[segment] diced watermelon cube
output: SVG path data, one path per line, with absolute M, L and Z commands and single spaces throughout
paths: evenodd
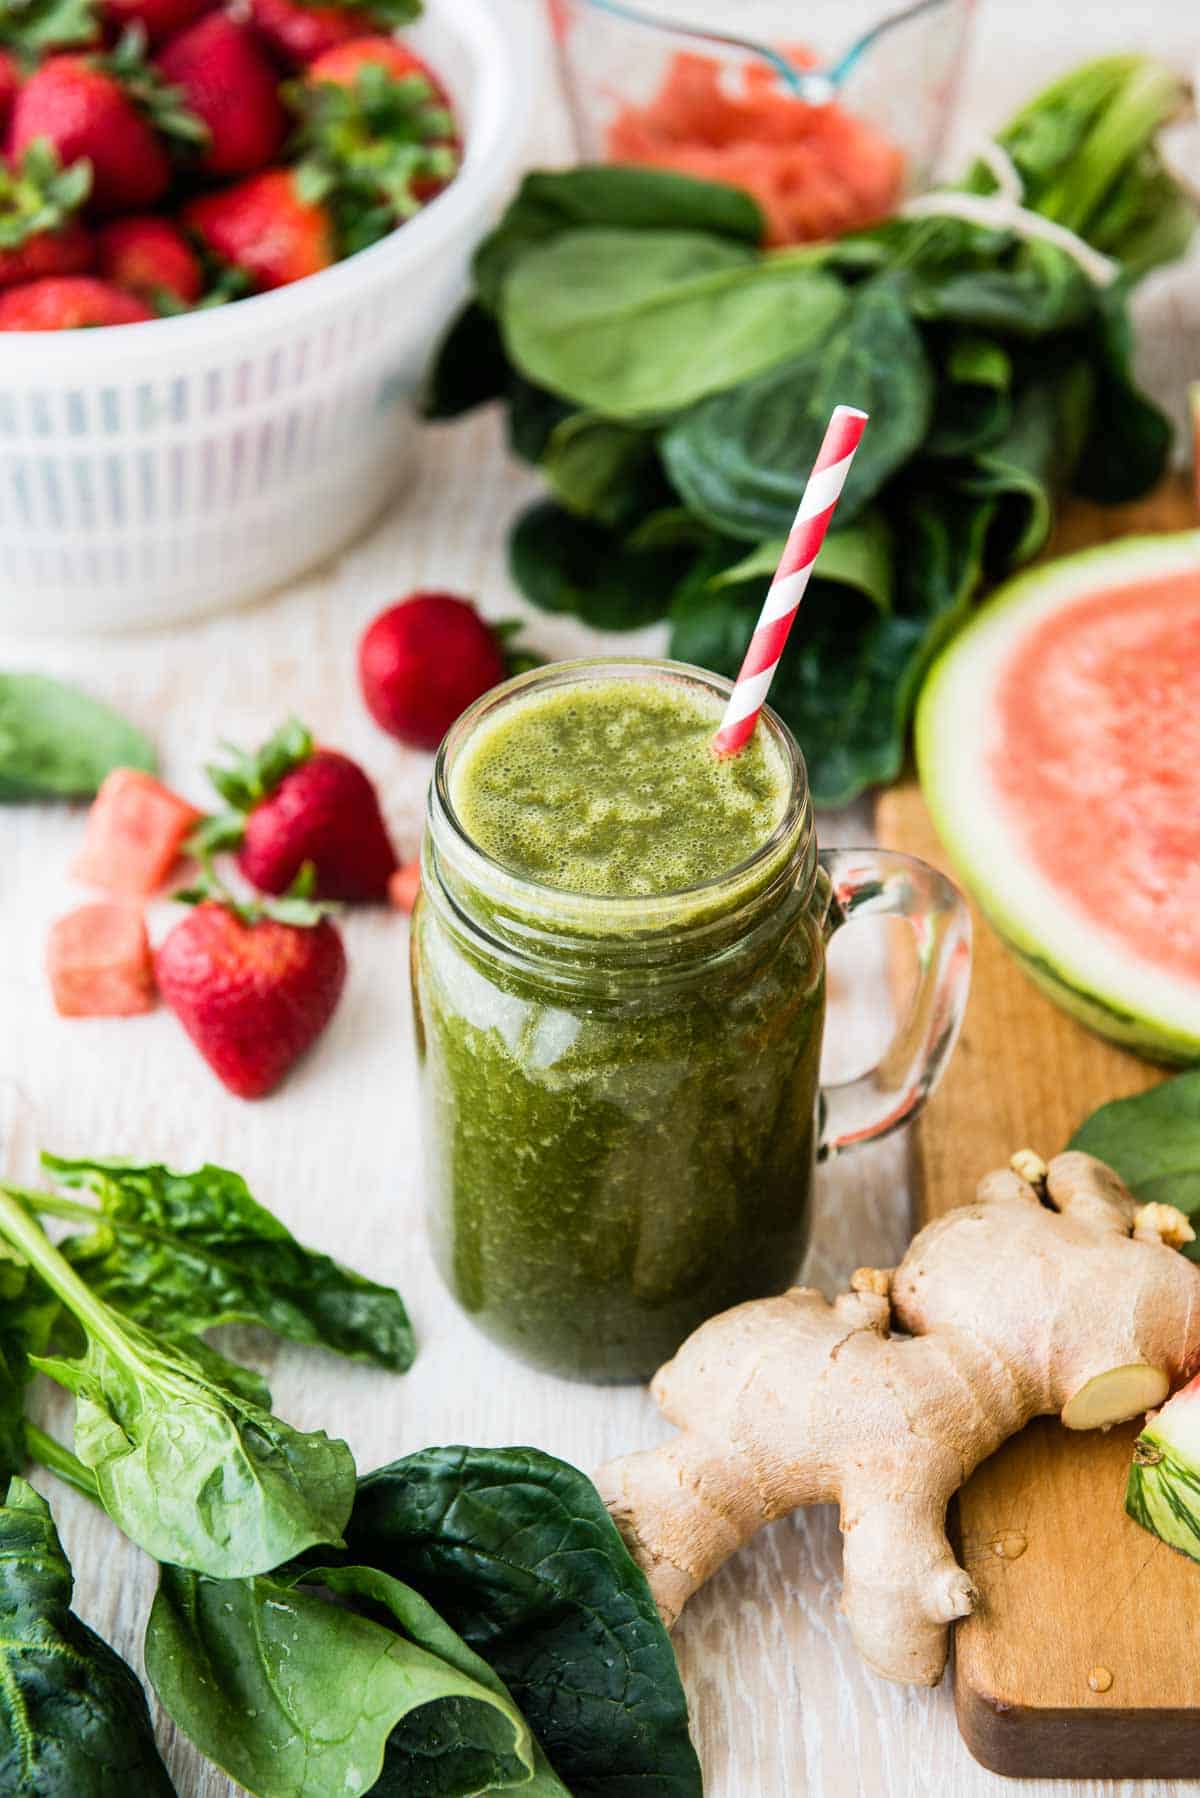
M 144 920 L 136 907 L 99 901 L 78 908 L 56 920 L 48 933 L 46 965 L 55 1006 L 62 1016 L 126 1016 L 152 1009 L 156 1001 L 152 958 Z
M 203 814 L 146 772 L 121 767 L 112 771 L 104 780 L 89 811 L 83 848 L 72 869 L 79 880 L 122 895 L 146 895 L 161 887 L 179 857 L 185 838 Z
M 388 895 L 390 903 L 398 909 L 410 914 L 413 910 L 420 888 L 421 873 L 419 857 L 399 867 L 390 877 L 388 885 Z

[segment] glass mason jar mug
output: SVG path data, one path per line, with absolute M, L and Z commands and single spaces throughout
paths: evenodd
M 808 1241 L 813 1163 L 907 1123 L 932 1089 L 953 1047 L 969 986 L 970 919 L 960 894 L 938 873 L 915 859 L 875 850 L 818 852 L 802 756 L 786 725 L 767 709 L 763 714 L 789 783 L 783 817 L 767 841 L 739 866 L 690 890 L 645 897 L 601 897 L 543 886 L 503 867 L 472 842 L 452 804 L 452 770 L 474 732 L 520 698 L 566 684 L 616 680 L 686 682 L 724 701 L 729 682 L 680 663 L 594 660 L 541 668 L 489 693 L 459 719 L 439 750 L 429 801 L 420 898 L 413 920 L 413 978 L 433 1247 L 440 1271 L 459 1303 L 487 1334 L 524 1359 L 551 1371 L 594 1380 L 646 1379 L 704 1319 L 732 1304 L 784 1290 L 795 1278 Z M 921 974 L 910 1016 L 879 1069 L 841 1086 L 820 1089 L 819 1066 L 825 1015 L 825 946 L 840 925 L 868 914 L 905 917 L 916 933 Z

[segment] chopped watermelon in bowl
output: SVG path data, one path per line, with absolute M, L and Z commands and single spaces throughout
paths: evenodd
M 1130 539 L 1046 564 L 1001 589 L 936 663 L 917 706 L 916 747 L 921 782 L 935 822 L 958 870 L 998 932 L 1037 983 L 1094 1030 L 1154 1060 L 1200 1061 L 1200 531 Z

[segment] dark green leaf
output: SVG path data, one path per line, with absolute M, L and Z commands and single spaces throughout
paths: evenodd
M 397 1371 L 407 1370 L 415 1354 L 412 1330 L 400 1296 L 297 1242 L 282 1223 L 254 1199 L 240 1175 L 209 1164 L 192 1173 L 178 1173 L 158 1164 L 132 1165 L 105 1159 L 71 1160 L 44 1154 L 43 1164 L 65 1187 L 90 1190 L 101 1199 L 102 1216 L 94 1233 L 64 1242 L 63 1253 L 105 1301 L 150 1329 L 175 1335 L 231 1322 L 257 1324 L 291 1340 L 316 1345 Z
M 664 171 L 617 165 L 594 165 L 553 172 L 536 171 L 527 175 L 496 230 L 482 244 L 475 257 L 473 272 L 478 300 L 488 310 L 497 311 L 504 280 L 528 250 L 582 225 L 648 230 L 702 231 L 737 242 L 760 245 L 765 233 L 765 220 L 755 201 L 742 189 L 698 180 Z
M 1079 1127 L 1068 1146 L 1099 1158 L 1115 1170 L 1140 1201 L 1170 1204 L 1190 1215 L 1200 1212 L 1200 1069 L 1178 1075 L 1138 1095 L 1103 1105 Z M 1187 1252 L 1200 1260 L 1200 1246 L 1192 1244 Z
M 497 323 L 477 302 L 472 302 L 460 313 L 439 346 L 429 378 L 423 406 L 424 417 L 436 420 L 453 419 L 506 394 L 508 379 L 508 367 Z
M 174 1798 L 174 1788 L 156 1748 L 146 1701 L 138 1681 L 123 1660 L 70 1611 L 73 1579 L 47 1504 L 23 1479 L 12 1479 L 0 1515 L 0 1790 L 20 1798 Z
M 414 1586 L 492 1667 L 520 1706 L 558 1775 L 576 1798 L 699 1798 L 702 1775 L 688 1735 L 686 1704 L 673 1652 L 646 1586 L 590 1481 L 574 1469 L 534 1449 L 446 1449 L 417 1453 L 362 1480 L 348 1534 L 348 1554 Z
M 78 689 L 38 674 L 0 673 L 0 802 L 92 796 L 111 769 L 123 766 L 154 772 L 157 760 L 149 740 L 113 710 Z
M 791 727 L 804 751 L 815 803 L 832 807 L 847 804 L 868 786 L 896 778 L 902 766 L 906 731 L 919 683 L 937 650 L 962 620 L 981 575 L 983 547 L 995 502 L 945 495 L 941 487 L 903 485 L 888 494 L 899 546 L 892 612 L 883 614 L 863 593 L 815 577 L 804 600 L 803 627 L 794 632 L 772 686 L 771 703 Z M 716 587 L 710 580 L 681 587 L 672 610 L 671 654 L 733 676 L 740 665 L 762 601 L 761 586 Z
M 538 465 L 556 427 L 573 415 L 571 407 L 555 396 L 527 381 L 514 371 L 511 375 L 508 388 L 507 433 L 509 446 L 515 455 L 533 465 Z
M 0 7 L 0 44 L 19 53 L 30 55 L 69 46 L 94 43 L 99 35 L 99 25 L 92 0 L 4 0 Z
M 849 310 L 822 345 L 696 407 L 664 433 L 662 449 L 668 475 L 691 510 L 721 533 L 752 540 L 786 537 L 835 404 L 858 405 L 871 416 L 838 506 L 839 525 L 848 525 L 921 444 L 929 424 L 933 390 L 932 372 L 909 315 L 900 283 L 879 277 L 856 291 Z
M 993 498 L 1000 502 L 988 560 L 1001 570 L 1026 561 L 1044 547 L 1053 519 L 1053 495 L 1070 478 L 1091 420 L 1093 391 L 1090 367 L 1083 361 L 1069 360 L 1053 372 L 1049 368 L 1029 382 L 1016 400 L 1008 430 L 995 445 L 974 455 L 959 481 L 964 491 L 980 499 Z
M 551 1797 L 554 1786 L 529 1784 L 536 1760 L 528 1726 L 498 1679 L 416 1592 L 370 1567 L 350 1567 L 235 1581 L 214 1581 L 164 1566 L 147 1630 L 145 1657 L 148 1676 L 167 1712 L 198 1748 L 258 1798 L 355 1798 L 369 1791 L 415 1798 L 451 1798 L 516 1786 Z
M 26 1267 L 0 1251 L 0 1490 L 6 1488 L 9 1477 L 20 1472 L 26 1461 L 24 1438 L 25 1391 L 33 1372 L 29 1357 L 46 1351 L 59 1309 L 57 1301 Z
M 1088 317 L 1096 290 L 1075 260 L 1053 245 L 1035 241 L 1022 244 L 1003 265 L 963 269 L 950 266 L 946 271 L 928 274 L 913 286 L 913 310 L 922 319 L 1021 338 L 1038 338 L 1077 326 Z
M 589 414 L 576 412 L 556 425 L 541 457 L 541 469 L 556 498 L 567 510 L 617 528 L 642 508 L 647 474 L 653 470 L 654 442 L 647 432 Z
M 580 519 L 550 503 L 539 503 L 524 513 L 513 528 L 508 549 L 513 580 L 528 599 L 543 611 L 572 613 L 599 630 L 627 630 L 652 622 L 666 614 L 672 591 L 695 558 L 693 549 L 675 546 L 638 552 L 627 549 L 618 535 L 591 521 Z
M 568 232 L 523 255 L 504 282 L 499 316 L 508 356 L 524 376 L 583 410 L 622 420 L 662 418 L 741 381 L 823 339 L 844 305 L 842 283 L 808 261 L 759 255 L 746 245 L 709 234 L 592 227 Z
M 943 348 L 934 415 L 923 450 L 928 455 L 951 458 L 968 455 L 990 447 L 1003 437 L 1011 422 L 1012 357 L 997 339 L 970 334 L 955 334 Z
M 1132 375 L 1133 335 L 1125 291 L 1119 286 L 1107 290 L 1099 300 L 1089 336 L 1090 362 L 1096 386 L 1091 426 L 1074 469 L 1073 486 L 1078 493 L 1102 504 L 1117 504 L 1140 497 L 1160 481 L 1169 463 L 1173 434 L 1168 418 L 1137 388 Z

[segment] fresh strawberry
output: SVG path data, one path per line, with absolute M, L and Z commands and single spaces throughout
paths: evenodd
M 335 45 L 360 35 L 363 29 L 363 14 L 336 4 L 309 5 L 306 0 L 249 0 L 249 14 L 252 24 L 267 47 L 283 64 L 296 68 L 302 67 Z
M 185 106 L 207 127 L 208 141 L 199 159 L 199 166 L 216 177 L 246 174 L 265 168 L 278 156 L 288 131 L 288 119 L 278 93 L 277 73 L 251 30 L 222 12 L 214 12 L 172 39 L 158 55 L 157 65 L 163 77 L 181 93 Z
M 501 644 L 470 602 L 446 593 L 416 593 L 382 612 L 367 629 L 360 642 L 358 663 L 361 688 L 368 708 L 380 727 L 408 745 L 435 749 L 448 728 L 467 706 L 506 676 L 506 666 Z
M 272 290 L 320 271 L 337 260 L 332 219 L 323 203 L 305 198 L 293 169 L 276 168 L 248 177 L 227 188 L 196 198 L 183 211 L 182 220 L 215 256 L 233 268 L 243 271 L 256 291 Z
M 94 246 L 91 234 L 78 219 L 78 211 L 87 196 L 91 180 L 89 164 L 81 162 L 64 171 L 53 149 L 46 142 L 31 144 L 18 165 L 10 168 L 0 165 L 0 288 L 49 276 L 82 274 L 94 264 Z
M 303 157 L 299 168 L 308 192 L 326 199 L 334 215 L 343 254 L 352 253 L 383 237 L 437 194 L 451 179 L 460 163 L 455 123 L 444 91 L 423 61 L 393 39 L 374 34 L 345 42 L 317 58 L 300 81 L 285 90 L 300 123 L 295 142 Z
M 397 863 L 372 783 L 357 763 L 336 751 L 315 746 L 310 731 L 292 719 L 253 756 L 234 750 L 230 766 L 210 765 L 207 773 L 229 810 L 205 821 L 194 840 L 201 852 L 238 847 L 241 872 L 261 891 L 277 894 L 289 891 L 305 866 L 312 869 L 313 891 L 323 899 L 354 901 L 384 900 Z
M 324 1030 L 337 1005 L 346 977 L 346 955 L 338 930 L 317 906 L 296 897 L 256 907 L 241 906 L 217 888 L 215 897 L 203 886 L 181 896 L 197 908 L 173 928 L 155 953 L 155 972 L 161 996 L 225 1086 L 240 1097 L 254 1100 L 269 1093 Z
M 308 4 L 306 0 L 249 0 L 250 19 L 277 59 L 294 68 L 303 67 L 334 46 L 374 30 L 391 29 L 412 22 L 420 13 L 420 0 L 376 0 L 372 5 L 356 5 L 344 0 L 328 0 L 322 4 Z
M 104 22 L 118 34 L 130 26 L 140 27 L 151 45 L 161 44 L 175 34 L 184 30 L 217 4 L 219 0 L 100 0 Z
M 172 176 L 166 141 L 170 138 L 195 144 L 205 139 L 204 127 L 179 104 L 178 98 L 141 60 L 134 34 L 108 57 L 68 54 L 53 55 L 36 70 L 19 92 L 12 114 L 8 146 L 10 158 L 20 157 L 37 139 L 47 139 L 64 165 L 86 158 L 92 169 L 91 202 L 97 210 L 110 212 L 134 209 L 151 204 L 165 192 Z
M 137 297 L 94 277 L 82 275 L 67 277 L 48 277 L 6 289 L 0 295 L 0 332 L 33 331 L 51 331 L 128 324 L 151 319 L 156 315 Z
M 98 234 L 96 246 L 98 270 L 103 277 L 137 295 L 157 309 L 170 311 L 196 303 L 203 289 L 203 273 L 199 259 L 181 230 L 168 219 L 152 215 L 129 215 L 108 223 Z
M 361 34 L 355 38 L 343 41 L 313 61 L 307 69 L 306 80 L 310 83 L 325 83 L 347 88 L 354 86 L 362 70 L 367 67 L 379 67 L 395 80 L 418 79 L 425 82 L 443 107 L 450 106 L 446 90 L 427 63 L 395 38 L 380 34 Z

